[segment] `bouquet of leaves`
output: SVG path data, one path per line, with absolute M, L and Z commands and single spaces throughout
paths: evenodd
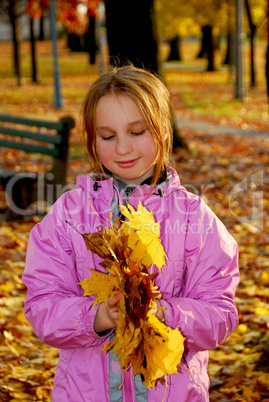
M 83 236 L 89 250 L 103 258 L 100 265 L 105 268 L 107 273 L 100 272 L 90 268 L 92 277 L 84 279 L 80 284 L 84 290 L 84 296 L 95 295 L 94 305 L 108 300 L 108 298 L 122 292 L 118 307 L 121 314 L 115 329 L 114 339 L 107 343 L 103 349 L 104 353 L 112 348 L 122 369 L 126 371 L 132 366 L 134 375 L 139 374 L 144 384 L 148 387 L 154 388 L 157 381 L 164 383 L 166 375 L 176 373 L 184 350 L 184 338 L 178 329 L 172 329 L 161 322 L 151 311 L 156 308 L 156 301 L 161 295 L 154 283 L 157 275 L 149 272 L 149 269 L 154 263 L 160 271 L 165 264 L 166 255 L 160 240 L 160 222 L 155 222 L 152 214 L 140 202 L 136 211 L 129 205 L 120 207 L 122 213 L 128 220 L 121 222 L 118 218 L 114 225 Z

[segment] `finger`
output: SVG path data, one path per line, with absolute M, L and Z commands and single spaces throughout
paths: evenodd
M 116 295 L 112 297 L 109 297 L 107 303 L 109 307 L 111 307 L 116 306 L 120 299 L 122 295 L 122 292 L 121 292 Z
M 117 312 L 113 312 L 111 315 L 111 317 L 116 323 L 118 321 L 121 314 L 122 313 Z

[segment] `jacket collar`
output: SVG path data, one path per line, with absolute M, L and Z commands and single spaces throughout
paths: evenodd
M 165 176 L 160 177 L 154 189 L 151 192 L 150 178 L 146 180 L 142 183 L 136 187 L 133 193 L 138 195 L 141 200 L 146 198 L 149 200 L 156 199 L 156 195 L 162 198 L 170 194 L 174 190 L 179 188 L 180 182 L 177 172 L 172 168 L 168 167 L 165 173 L 167 179 L 163 180 Z M 112 197 L 113 191 L 114 180 L 112 176 L 107 178 L 102 178 L 98 176 L 99 180 L 95 180 L 97 175 L 86 174 L 78 177 L 77 176 L 76 187 L 80 187 L 87 191 L 89 197 L 102 199 L 106 201 L 110 202 Z M 148 184 L 148 180 L 150 181 Z

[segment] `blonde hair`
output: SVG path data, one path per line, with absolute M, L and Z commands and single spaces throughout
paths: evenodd
M 148 71 L 130 65 L 122 67 L 114 68 L 100 76 L 93 84 L 86 95 L 82 108 L 82 120 L 83 130 L 86 135 L 86 139 L 90 162 L 90 169 L 96 173 L 104 172 L 103 167 L 99 159 L 96 149 L 96 136 L 95 132 L 96 120 L 96 109 L 98 101 L 104 96 L 111 94 L 127 96 L 133 100 L 139 108 L 149 130 L 157 145 L 157 152 L 158 152 L 152 186 L 155 185 L 162 170 L 167 166 L 172 148 L 171 101 L 169 91 L 160 79 Z

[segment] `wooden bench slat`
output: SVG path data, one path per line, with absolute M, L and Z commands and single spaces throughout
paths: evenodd
M 35 119 L 23 117 L 10 115 L 8 114 L 1 114 L 0 117 L 0 121 L 9 123 L 13 123 L 27 125 L 31 126 L 42 127 L 50 129 L 54 129 L 58 131 L 62 130 L 63 123 L 61 120 L 57 122 L 52 121 Z
M 55 144 L 61 144 L 63 137 L 59 135 L 43 134 L 39 132 L 33 132 L 22 130 L 15 129 L 10 127 L 6 127 L 0 126 L 0 133 L 3 134 L 7 134 L 13 136 L 17 136 L 25 138 L 34 139 L 45 142 Z
M 37 177 L 37 173 L 32 172 L 14 171 L 2 169 L 0 169 L 0 177 L 5 179 L 6 178 L 14 177 L 15 176 L 28 177 L 33 178 L 33 179 Z
M 2 140 L 0 138 L 0 146 L 8 147 L 23 150 L 27 152 L 36 153 L 34 152 L 39 153 L 53 156 L 57 157 L 59 154 L 59 150 L 40 146 L 36 145 L 22 143 Z
M 39 175 L 38 172 L 31 173 L 26 172 L 6 171 L 0 168 L 0 183 L 6 193 L 6 197 L 8 205 L 3 217 L 0 216 L 0 220 L 22 219 L 26 215 L 32 215 L 40 212 L 39 208 L 30 208 L 30 213 L 28 208 L 33 202 L 40 201 L 44 201 L 50 204 L 58 198 L 62 190 L 65 192 L 68 156 L 68 142 L 71 130 L 75 125 L 74 118 L 67 116 L 62 117 L 58 122 L 43 120 L 39 120 L 21 116 L 15 116 L 7 114 L 0 114 L 0 134 L 9 135 L 7 139 L 0 137 L 0 148 L 3 147 L 22 150 L 26 152 L 43 154 L 52 157 L 52 166 L 43 174 Z M 57 130 L 54 134 L 48 130 Z M 27 142 L 20 139 L 27 138 Z M 14 159 L 19 158 L 15 154 Z

